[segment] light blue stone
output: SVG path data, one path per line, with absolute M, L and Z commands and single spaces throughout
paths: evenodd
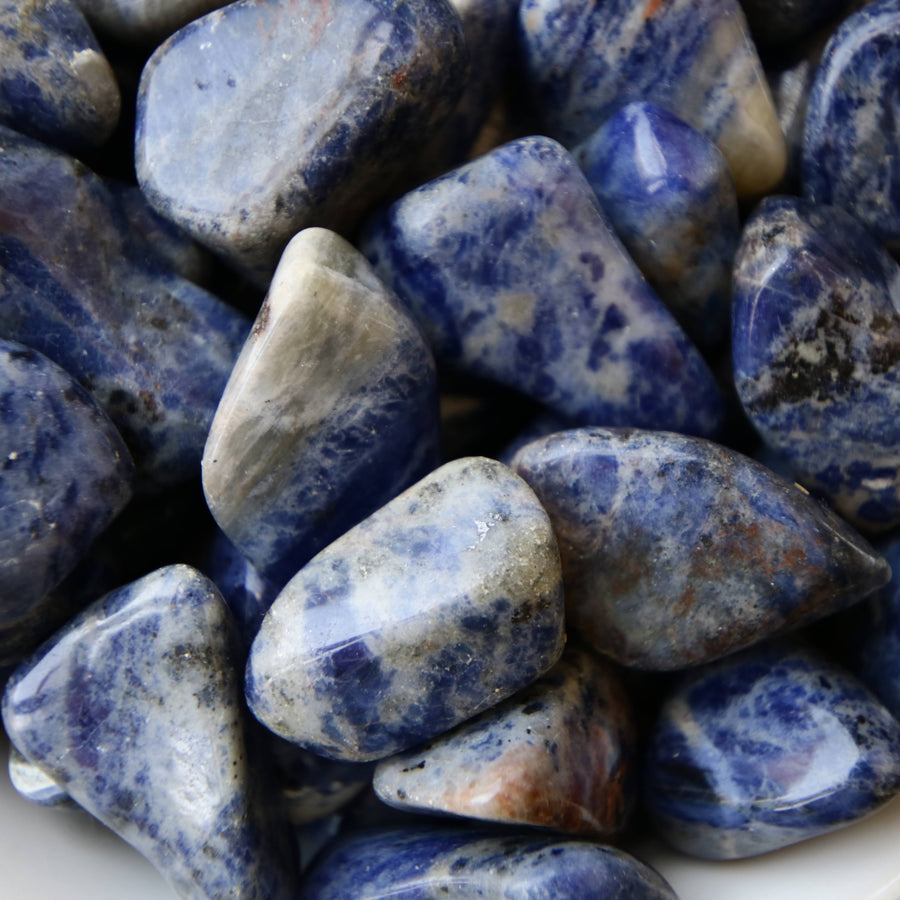
M 29 762 L 14 746 L 10 744 L 9 749 L 8 771 L 10 782 L 19 795 L 36 804 L 49 807 L 73 807 L 74 805 L 68 794 L 62 789 L 37 766 Z

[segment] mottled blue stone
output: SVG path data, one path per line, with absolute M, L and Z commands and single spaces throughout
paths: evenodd
M 807 650 L 777 645 L 753 650 L 697 671 L 667 697 L 651 735 L 645 765 L 645 803 L 661 835 L 681 851 L 704 858 L 731 859 L 757 855 L 843 827 L 872 813 L 900 790 L 900 724 L 857 679 Z
M 799 481 L 827 497 L 843 516 L 866 530 L 881 530 L 900 524 L 900 316 L 900 267 L 864 228 L 844 211 L 789 197 L 769 197 L 759 207 L 745 228 L 735 265 L 732 346 L 735 383 L 743 407 L 762 439 L 791 463 Z
M 753 37 L 758 43 L 769 45 L 785 45 L 812 35 L 815 31 L 859 5 L 859 0 L 740 0 L 747 17 Z
M 370 223 L 361 244 L 379 274 L 407 304 L 433 346 L 438 362 L 463 372 L 487 378 L 524 393 L 577 424 L 627 424 L 711 435 L 721 424 L 723 401 L 705 363 L 638 271 L 603 216 L 595 196 L 572 156 L 549 137 L 531 137 L 514 141 L 403 196 Z
M 172 566 L 155 572 L 99 599 L 21 665 L 8 682 L 3 701 L 3 722 L 14 745 L 79 804 L 150 859 L 182 898 L 293 898 L 292 870 L 267 819 L 245 743 L 233 622 L 213 584 L 188 566 Z
M 207 12 L 225 5 L 229 0 L 74 0 L 84 15 L 97 30 L 127 44 L 137 43 L 151 47 L 156 45 L 166 36 Z
M 419 152 L 422 135 L 431 133 L 451 111 L 465 83 L 467 60 L 461 22 L 448 3 L 417 0 L 346 0 L 335 4 L 309 0 L 240 0 L 187 25 L 158 48 L 144 68 L 138 100 L 136 135 L 136 170 L 141 187 L 156 208 L 212 248 L 226 256 L 265 284 L 289 238 L 306 226 L 318 225 L 346 232 L 363 212 L 396 187 Z
M 143 488 L 174 484 L 199 474 L 200 457 L 215 409 L 249 327 L 243 316 L 206 292 L 163 268 L 133 237 L 119 206 L 100 180 L 74 159 L 0 127 L 0 335 L 34 347 L 66 369 L 84 385 L 116 424 L 134 458 Z
M 865 7 L 843 21 L 826 46 L 809 95 L 803 150 L 803 184 L 805 196 L 819 203 L 837 205 L 853 214 L 894 251 L 900 251 L 900 156 L 896 149 L 900 141 L 900 1 L 880 0 Z
M 706 348 L 720 343 L 728 332 L 731 292 L 731 269 L 740 231 L 734 182 L 724 157 L 712 142 L 679 118 L 652 103 L 632 102 L 619 110 L 573 152 L 619 236 L 640 269 L 689 336 Z
M 532 486 L 551 518 L 562 556 L 568 627 L 623 664 L 648 669 L 675 669 L 720 657 L 775 633 L 796 627 L 850 605 L 884 584 L 891 575 L 885 561 L 849 526 L 801 488 L 782 479 L 747 457 L 711 442 L 670 433 L 592 428 L 554 434 L 519 449 L 511 466 Z
M 260 721 L 277 734 L 324 756 L 352 761 L 377 760 L 420 743 L 503 700 L 544 673 L 560 657 L 563 645 L 562 596 L 558 549 L 547 516 L 526 484 L 501 463 L 483 458 L 465 458 L 443 465 L 334 542 L 299 571 L 273 603 L 251 648 L 245 682 L 248 705 Z
M 67 0 L 0 0 L 0 123 L 30 136 L 75 152 L 102 144 L 111 134 L 118 121 L 120 109 L 120 93 L 113 71 L 76 4 Z
M 300 895 L 301 900 L 385 900 L 396 897 L 420 900 L 436 897 L 461 898 L 487 897 L 508 900 L 676 900 L 676 895 L 657 872 L 620 850 L 590 842 L 518 835 L 498 835 L 482 831 L 410 828 L 370 832 L 342 839 L 326 852 L 314 867 Z

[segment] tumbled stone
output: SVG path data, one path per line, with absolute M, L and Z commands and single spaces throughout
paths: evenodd
M 231 374 L 213 420 L 202 461 L 204 492 L 215 519 L 243 555 L 265 576 L 282 586 L 320 550 L 438 465 L 438 401 L 434 360 L 420 332 L 394 295 L 379 280 L 364 257 L 338 234 L 314 227 L 295 236 L 286 249 L 252 331 Z
M 399 182 L 418 151 L 422 135 L 433 131 L 451 111 L 463 86 L 467 61 L 460 19 L 448 4 L 417 0 L 347 0 L 339 4 L 323 4 L 315 0 L 240 0 L 185 26 L 157 49 L 142 72 L 136 124 L 136 169 L 143 191 L 158 210 L 266 284 L 288 239 L 306 226 L 318 225 L 344 232 Z
M 882 530 L 900 524 L 900 397 L 900 267 L 862 226 L 841 210 L 787 197 L 765 199 L 745 228 L 735 265 L 732 351 L 736 387 L 746 413 L 764 440 L 791 464 L 799 481 L 827 497 L 843 516 L 866 530 Z
M 585 650 L 569 646 L 560 661 L 547 674 L 508 700 L 421 747 L 380 761 L 375 772 L 374 787 L 381 800 L 400 809 L 444 813 L 507 824 L 535 825 L 575 834 L 609 837 L 623 829 L 636 799 L 636 734 L 627 697 L 613 669 Z
M 596 648 L 625 665 L 648 669 L 674 669 L 715 659 L 778 632 L 805 624 L 856 602 L 884 584 L 891 575 L 886 563 L 858 534 L 803 489 L 784 480 L 743 455 L 707 441 L 675 434 L 593 428 L 556 433 L 522 448 L 513 459 L 513 468 L 533 487 L 552 520 L 562 555 L 568 627 L 585 636 Z
M 69 0 L 0 0 L 0 123 L 35 138 L 76 152 L 100 145 L 110 136 L 118 121 L 121 103 L 119 89 L 111 67 L 77 6 Z
M 376 831 L 343 838 L 327 851 L 312 870 L 302 893 L 303 900 L 356 900 L 360 897 L 383 898 L 399 896 L 507 898 L 511 900 L 590 900 L 613 897 L 640 900 L 677 900 L 674 892 L 658 873 L 619 849 L 583 841 L 570 841 L 550 836 L 497 835 L 479 831 L 419 828 Z
M 210 11 L 226 5 L 229 0 L 74 0 L 85 16 L 100 32 L 110 35 L 123 42 L 155 45 L 163 38 L 194 19 Z
M 252 646 L 246 674 L 246 694 L 251 710 L 269 730 L 324 756 L 352 761 L 374 760 L 411 747 L 500 702 L 541 675 L 557 661 L 563 646 L 562 599 L 558 549 L 548 518 L 528 486 L 498 461 L 467 457 L 442 466 L 335 541 L 298 572 L 273 603 Z
M 900 790 L 900 725 L 863 685 L 847 673 L 806 650 L 779 645 L 756 649 L 697 671 L 667 697 L 650 738 L 645 770 L 645 801 L 659 833 L 679 850 L 703 858 L 732 859 L 757 855 L 843 827 L 872 813 Z
M 70 807 L 74 805 L 66 792 L 62 789 L 37 766 L 28 761 L 14 746 L 9 745 L 8 771 L 10 782 L 19 795 L 36 804 L 49 807 Z
M 867 5 L 844 21 L 827 43 L 809 95 L 803 150 L 803 194 L 818 203 L 835 205 L 851 213 L 896 252 L 900 252 L 900 156 L 896 151 L 900 138 L 900 1 L 881 0 Z
M 664 107 L 716 143 L 730 165 L 739 197 L 759 196 L 771 190 L 783 175 L 786 160 L 784 140 L 758 56 L 748 34 L 746 20 L 737 0 L 651 0 L 647 3 L 619 0 L 597 3 L 590 0 L 524 0 L 520 6 L 519 30 L 525 68 L 548 132 L 570 147 L 587 138 L 619 107 L 631 101 L 648 101 Z
M 293 898 L 290 868 L 282 858 L 256 795 L 255 775 L 246 754 L 233 623 L 213 584 L 187 566 L 170 566 L 104 596 L 75 619 L 12 674 L 3 699 L 3 721 L 12 742 L 32 762 L 83 807 L 149 858 L 181 897 Z
M 725 159 L 712 142 L 685 122 L 653 103 L 633 102 L 619 110 L 573 152 L 625 247 L 673 315 L 693 340 L 706 347 L 721 343 L 728 331 L 731 295 L 731 269 L 741 230 L 733 179 Z
M 705 363 L 638 271 L 609 226 L 586 179 L 569 153 L 547 137 L 531 137 L 514 141 L 401 197 L 370 224 L 361 245 L 378 273 L 407 304 L 432 345 L 439 364 L 495 381 L 529 396 L 576 424 L 607 424 L 665 428 L 709 435 L 722 423 L 722 399 Z
M 85 385 L 118 428 L 133 456 L 142 489 L 175 484 L 199 473 L 199 463 L 214 411 L 249 327 L 244 317 L 211 295 L 161 267 L 132 236 L 120 207 L 99 179 L 74 159 L 0 127 L 0 335 L 34 347 L 62 366 Z

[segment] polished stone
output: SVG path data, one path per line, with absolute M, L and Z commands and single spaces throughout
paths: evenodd
M 604 839 L 624 830 L 636 799 L 636 775 L 637 737 L 628 700 L 614 669 L 588 651 L 569 645 L 560 661 L 548 673 L 510 699 L 423 746 L 379 762 L 374 779 L 375 792 L 385 802 L 400 809 L 448 814 L 501 823 L 539 826 Z
M 36 804 L 49 807 L 70 807 L 75 806 L 68 794 L 61 788 L 37 766 L 27 760 L 14 746 L 9 745 L 8 773 L 10 782 L 19 795 Z
M 563 647 L 562 590 L 558 550 L 547 516 L 526 484 L 501 463 L 483 458 L 465 458 L 443 465 L 334 542 L 298 572 L 273 603 L 252 646 L 246 674 L 246 694 L 251 710 L 272 732 L 331 758 L 361 761 L 382 758 L 420 743 L 501 701 L 540 676 L 556 662 Z
M 651 734 L 645 769 L 645 802 L 660 834 L 681 851 L 706 858 L 731 859 L 754 856 L 840 828 L 871 814 L 900 790 L 900 725 L 858 680 L 809 651 L 778 644 L 753 650 L 699 670 L 669 694 Z
M 787 197 L 766 198 L 746 226 L 735 265 L 732 348 L 735 383 L 744 409 L 763 440 L 791 464 L 799 481 L 827 497 L 840 513 L 863 529 L 884 530 L 900 523 L 900 320 L 900 267 L 862 226 L 841 210 Z
M 890 576 L 887 564 L 858 534 L 808 493 L 733 450 L 702 440 L 669 433 L 591 428 L 558 433 L 525 446 L 514 457 L 512 467 L 532 486 L 549 514 L 559 541 L 563 566 L 568 627 L 623 664 L 645 669 L 675 669 L 715 659 L 785 629 L 795 628 L 854 603 L 884 584 Z
M 664 428 L 709 435 L 721 425 L 722 399 L 706 364 L 648 285 L 609 226 L 590 187 L 571 155 L 551 138 L 531 137 L 514 141 L 403 196 L 370 223 L 360 244 L 380 275 L 407 304 L 432 345 L 439 364 L 511 387 L 577 424 L 606 424 Z
M 729 163 L 740 198 L 763 195 L 777 184 L 785 169 L 785 144 L 763 72 L 738 0 L 652 0 L 646 3 L 618 0 L 599 3 L 590 0 L 522 0 L 519 27 L 524 63 L 540 112 L 551 134 L 570 147 L 585 139 L 622 105 L 632 101 L 649 101 L 669 110 L 715 142 Z
M 434 131 L 452 110 L 465 82 L 467 59 L 460 19 L 448 4 L 414 0 L 346 0 L 338 5 L 311 0 L 239 0 L 186 26 L 157 49 L 143 70 L 137 108 L 136 167 L 140 186 L 157 209 L 249 273 L 261 284 L 267 283 L 286 243 L 299 230 L 312 224 L 346 232 L 360 216 L 401 182 L 411 161 L 418 157 L 422 135 Z
M 246 751 L 233 623 L 213 584 L 188 566 L 171 566 L 157 571 L 98 600 L 17 669 L 6 686 L 2 719 L 13 744 L 80 805 L 150 859 L 181 897 L 270 899 L 294 897 L 290 867 L 282 859 L 256 793 L 256 777 Z
M 734 182 L 724 157 L 710 140 L 673 114 L 651 103 L 633 102 L 616 111 L 600 128 L 572 151 L 625 247 L 676 319 L 695 342 L 704 347 L 719 345 L 728 333 L 731 293 L 731 269 L 740 234 L 740 228 Z
M 98 31 L 125 43 L 136 43 L 153 46 L 166 36 L 207 12 L 226 5 L 229 0 L 74 0 L 85 16 Z
M 777 46 L 789 50 L 795 46 L 795 42 L 811 36 L 819 29 L 826 26 L 866 0 L 740 0 L 746 14 L 754 40 L 758 43 L 770 47 Z
M 217 523 L 244 556 L 266 577 L 283 586 L 317 552 L 439 465 L 437 384 L 434 360 L 418 328 L 398 300 L 379 280 L 364 257 L 340 236 L 322 228 L 310 228 L 295 236 L 286 248 L 252 330 L 227 383 L 209 433 L 202 462 L 204 493 Z

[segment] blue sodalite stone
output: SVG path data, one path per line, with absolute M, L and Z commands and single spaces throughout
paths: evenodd
M 10 782 L 19 795 L 33 803 L 49 807 L 70 807 L 75 806 L 68 794 L 62 789 L 37 766 L 26 759 L 13 745 L 9 745 L 8 771 Z
M 900 1 L 882 0 L 870 3 L 844 21 L 827 44 L 809 96 L 803 152 L 803 183 L 805 196 L 819 203 L 837 205 L 853 214 L 894 251 L 900 251 L 900 155 L 895 151 L 900 141 Z
M 157 45 L 162 39 L 187 23 L 214 9 L 226 5 L 227 0 L 74 0 L 85 16 L 99 31 L 127 44 L 139 44 L 152 47 Z
M 364 257 L 340 236 L 326 229 L 310 228 L 295 236 L 286 248 L 251 333 L 235 365 L 213 420 L 202 461 L 204 493 L 218 524 L 244 556 L 266 577 L 282 586 L 316 553 L 438 465 L 438 398 L 434 359 L 418 328 L 392 292 L 381 283 Z
M 858 680 L 810 652 L 781 644 L 753 650 L 697 671 L 667 697 L 651 734 L 645 767 L 644 800 L 662 837 L 684 852 L 705 858 L 732 859 L 757 855 L 843 827 L 873 812 L 900 790 L 900 725 Z
M 704 440 L 668 433 L 592 428 L 556 433 L 520 449 L 511 466 L 532 486 L 552 520 L 562 555 L 568 627 L 623 664 L 648 669 L 674 669 L 715 659 L 777 632 L 805 624 L 856 602 L 884 584 L 891 575 L 885 561 L 843 521 L 804 491 L 736 452 Z
M 140 186 L 157 209 L 266 284 L 287 241 L 305 226 L 318 225 L 345 231 L 403 178 L 411 160 L 417 159 L 422 134 L 430 134 L 452 110 L 465 81 L 467 58 L 460 19 L 448 4 L 417 0 L 348 0 L 335 5 L 306 0 L 285 4 L 277 0 L 241 0 L 187 25 L 156 50 L 143 71 L 137 109 L 136 166 Z
M 731 294 L 731 268 L 741 232 L 734 183 L 726 160 L 712 142 L 682 120 L 654 104 L 636 102 L 624 106 L 574 150 L 574 154 L 624 245 L 665 304 L 692 339 L 706 348 L 721 343 L 728 331 Z
M 785 45 L 810 36 L 818 29 L 849 11 L 858 4 L 858 0 L 740 0 L 747 17 L 754 40 L 765 45 Z
M 677 900 L 676 895 L 658 873 L 621 850 L 595 843 L 525 835 L 498 835 L 483 831 L 418 828 L 377 831 L 344 838 L 330 848 L 313 868 L 300 896 L 302 900 L 382 900 L 400 896 L 414 900 L 443 896 L 499 898 L 519 900 Z
M 879 530 L 900 524 L 900 319 L 900 267 L 852 217 L 837 208 L 820 206 L 795 198 L 767 197 L 746 226 L 735 265 L 732 346 L 735 383 L 745 411 L 764 441 L 788 460 L 803 483 L 826 496 L 843 516 L 864 529 Z
M 0 127 L 0 335 L 34 347 L 70 372 L 87 388 L 117 426 L 134 458 L 141 486 L 146 489 L 175 484 L 199 474 L 199 462 L 215 408 L 249 327 L 243 316 L 200 288 L 162 268 L 132 236 L 121 209 L 100 180 L 72 158 Z
M 30 633 L 33 616 L 49 617 L 44 601 L 87 552 L 92 542 L 128 503 L 132 493 L 133 467 L 129 454 L 115 428 L 90 395 L 66 372 L 38 352 L 15 342 L 0 340 L 0 663 L 14 661 L 23 635 Z
M 76 152 L 100 145 L 110 136 L 118 121 L 120 110 L 120 93 L 113 71 L 76 4 L 68 0 L 0 0 L 0 123 L 41 140 Z
M 171 566 L 157 571 L 99 599 L 20 666 L 8 682 L 3 701 L 3 722 L 14 745 L 79 804 L 150 859 L 182 898 L 293 898 L 290 867 L 283 858 L 257 793 L 256 777 L 246 753 L 239 678 L 232 620 L 215 586 L 188 566 Z
M 374 789 L 383 801 L 400 809 L 449 814 L 502 823 L 540 826 L 571 833 L 607 838 L 625 828 L 636 799 L 636 770 L 637 738 L 630 705 L 615 671 L 588 651 L 569 645 L 561 660 L 544 676 L 508 700 L 425 745 L 381 761 L 375 770 Z
M 592 190 L 571 155 L 548 137 L 531 137 L 514 141 L 403 196 L 371 223 L 361 245 L 380 275 L 408 305 L 432 345 L 439 363 L 515 388 L 577 424 L 628 424 L 710 435 L 721 425 L 722 401 L 709 369 L 633 264 L 603 216 Z
M 246 674 L 246 694 L 251 710 L 272 732 L 325 756 L 353 762 L 384 758 L 430 738 L 497 703 L 543 674 L 561 655 L 563 643 L 562 599 L 558 549 L 547 516 L 526 484 L 501 463 L 484 458 L 463 458 L 442 466 L 334 542 L 298 572 L 273 603 L 252 646 Z
M 668 110 L 714 141 L 730 164 L 739 197 L 759 196 L 771 190 L 781 179 L 785 165 L 785 145 L 765 79 L 738 0 L 651 0 L 645 4 L 626 0 L 522 0 L 519 16 L 519 34 L 525 70 L 549 133 L 570 147 L 587 138 L 622 105 L 634 101 L 649 101 Z

